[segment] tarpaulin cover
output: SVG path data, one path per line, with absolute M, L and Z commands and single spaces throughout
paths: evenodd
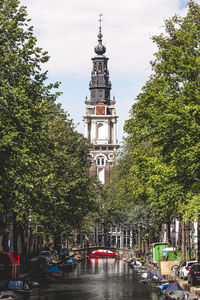
M 165 291 L 165 294 L 167 294 L 173 291 L 177 291 L 178 290 L 183 291 L 183 290 L 179 285 L 174 282 L 171 282 Z
M 62 272 L 58 266 L 52 266 L 48 268 L 47 272 L 49 273 L 53 272 L 62 274 Z
M 168 283 L 165 283 L 161 285 L 157 286 L 157 288 L 159 288 L 161 290 L 166 290 L 170 283 L 171 282 L 166 282 Z
M 24 290 L 24 281 L 19 279 L 20 280 L 15 280 L 9 281 L 8 285 L 8 289 L 13 290 Z
M 76 262 L 75 261 L 70 259 L 71 260 L 67 260 L 66 263 L 69 264 L 76 264 Z
M 154 276 L 161 280 L 164 279 L 164 276 L 161 275 L 161 271 L 159 270 L 150 270 L 152 271 L 148 271 L 147 274 L 147 279 L 151 280 L 155 277 Z

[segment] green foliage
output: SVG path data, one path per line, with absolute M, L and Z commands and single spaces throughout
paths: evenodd
M 153 209 L 156 218 L 152 217 L 152 224 L 170 223 L 175 216 L 181 216 L 185 214 L 185 219 L 194 218 L 199 214 L 200 173 L 200 101 L 200 5 L 193 1 L 189 1 L 187 15 L 183 17 L 175 16 L 165 22 L 165 33 L 153 37 L 153 42 L 157 44 L 158 50 L 155 54 L 155 60 L 151 62 L 153 73 L 148 80 L 137 98 L 137 102 L 132 106 L 130 119 L 125 122 L 125 130 L 127 134 L 125 146 L 119 159 L 119 165 L 114 169 L 112 186 L 114 192 L 114 202 L 118 206 L 132 205 L 134 212 L 134 218 L 138 219 L 137 215 L 138 209 L 150 211 Z
M 33 34 L 33 29 L 29 24 L 25 7 L 20 7 L 18 0 L 3 0 L 0 4 L 0 116 L 0 214 L 1 224 L 5 223 L 8 215 L 12 215 L 14 221 L 21 228 L 26 228 L 30 219 L 40 232 L 51 233 L 60 233 L 74 227 L 78 227 L 89 211 L 94 209 L 94 184 L 88 177 L 88 169 L 90 164 L 89 155 L 89 145 L 82 135 L 75 130 L 73 123 L 56 102 L 59 93 L 52 93 L 52 88 L 58 88 L 59 84 L 46 84 L 47 72 L 41 72 L 42 66 L 49 58 L 46 52 L 37 46 L 37 42 Z
M 166 35 L 162 34 L 152 38 L 158 47 L 158 52 L 155 54 L 156 58 L 152 65 L 154 73 L 144 87 L 141 93 L 138 97 L 138 101 L 132 108 L 131 115 L 131 119 L 126 122 L 125 128 L 129 135 L 133 147 L 132 156 L 140 159 L 133 168 L 134 175 L 136 174 L 135 168 L 139 169 L 139 176 L 144 176 L 145 178 L 142 182 L 146 191 L 148 192 L 148 199 L 154 202 L 155 206 L 166 218 L 175 216 L 179 213 L 183 213 L 182 206 L 190 201 L 189 195 L 193 193 L 198 196 L 199 190 L 199 153 L 200 124 L 198 119 L 200 104 L 200 81 L 199 77 L 200 69 L 200 50 L 199 46 L 200 38 L 200 25 L 199 21 L 200 13 L 200 6 L 192 1 L 188 3 L 188 14 L 183 18 L 176 16 L 165 22 Z M 143 152 L 138 155 L 138 147 L 143 146 L 145 143 L 150 144 L 153 150 L 145 154 Z M 143 164 L 143 171 L 141 168 L 141 160 Z

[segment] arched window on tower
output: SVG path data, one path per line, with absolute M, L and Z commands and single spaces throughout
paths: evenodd
M 105 158 L 103 156 L 99 156 L 96 158 L 96 162 L 97 166 L 105 166 Z

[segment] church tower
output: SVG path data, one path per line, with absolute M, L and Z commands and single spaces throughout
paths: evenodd
M 96 56 L 92 57 L 93 66 L 91 74 L 91 80 L 89 84 L 90 94 L 90 99 L 85 101 L 86 107 L 86 113 L 84 117 L 85 131 L 85 137 L 88 138 L 92 146 L 92 148 L 90 152 L 92 157 L 92 165 L 90 169 L 90 176 L 98 176 L 99 180 L 104 184 L 110 181 L 110 172 L 115 158 L 115 154 L 119 146 L 117 140 L 117 131 L 116 129 L 117 119 L 115 107 L 115 98 L 110 99 L 111 83 L 109 79 L 108 62 L 108 58 L 104 55 L 106 51 L 106 47 L 102 43 L 101 23 L 102 21 L 100 14 L 98 40 L 98 45 L 94 49 Z

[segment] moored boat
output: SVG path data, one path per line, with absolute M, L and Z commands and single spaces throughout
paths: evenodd
M 47 278 L 51 277 L 52 278 L 61 278 L 63 275 L 63 271 L 57 266 L 50 266 L 45 272 L 45 277 Z
M 76 265 L 77 265 L 77 261 L 76 261 L 73 259 L 69 259 L 65 261 L 64 261 L 60 264 L 60 268 L 63 270 L 70 270 L 68 269 L 73 270 Z
M 105 249 L 97 249 L 99 250 L 95 250 L 90 253 L 89 253 L 88 257 L 91 258 L 115 258 L 117 257 L 115 253 L 113 251 Z

